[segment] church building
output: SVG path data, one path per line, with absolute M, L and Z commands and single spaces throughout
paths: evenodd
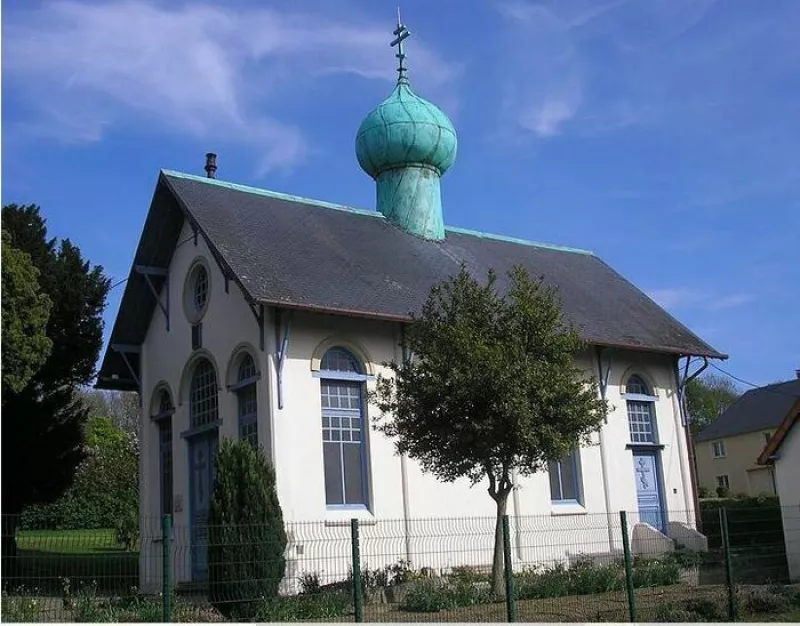
M 204 526 L 214 474 L 213 457 L 222 437 L 242 438 L 262 447 L 275 469 L 278 494 L 286 522 L 316 522 L 305 530 L 289 530 L 289 574 L 325 567 L 323 555 L 342 551 L 342 576 L 346 575 L 350 518 L 360 519 L 364 536 L 392 520 L 392 545 L 381 545 L 378 536 L 364 550 L 364 561 L 373 568 L 406 558 L 416 567 L 490 564 L 495 506 L 483 485 L 445 484 L 422 472 L 414 460 L 395 454 L 392 442 L 369 426 L 377 410 L 365 397 L 386 362 L 400 359 L 400 337 L 412 311 L 418 311 L 436 283 L 456 273 L 462 263 L 481 281 L 494 268 L 502 290 L 505 273 L 518 263 L 558 288 L 565 316 L 574 323 L 588 346 L 578 364 L 597 379 L 612 408 L 592 445 L 579 448 L 543 473 L 517 480 L 508 512 L 514 522 L 515 556 L 522 564 L 619 550 L 618 511 L 629 511 L 634 537 L 650 538 L 666 550 L 681 541 L 704 539 L 694 530 L 693 468 L 681 393 L 686 377 L 681 360 L 724 358 L 593 253 L 445 225 L 440 182 L 457 158 L 457 134 L 446 114 L 411 90 L 402 49 L 408 31 L 400 24 L 395 32 L 400 64 L 397 83 L 390 95 L 367 115 L 356 134 L 356 158 L 376 187 L 376 208 L 363 210 L 216 179 L 216 155 L 208 154 L 205 177 L 161 169 L 98 379 L 97 388 L 138 392 L 141 401 L 140 446 L 141 581 L 143 589 L 159 584 L 159 517 L 171 512 L 175 524 L 176 581 L 200 583 L 208 576 Z M 472 537 L 449 530 L 447 556 L 434 563 L 430 545 L 438 524 L 452 524 L 452 518 L 487 519 L 490 540 L 476 548 Z M 458 222 L 458 207 L 447 208 L 451 220 Z M 313 536 L 316 527 L 329 534 Z

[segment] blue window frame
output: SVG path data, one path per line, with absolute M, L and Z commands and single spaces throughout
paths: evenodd
M 630 439 L 633 444 L 657 444 L 657 437 L 654 415 L 654 403 L 655 399 L 649 387 L 639 375 L 633 375 L 628 379 L 625 390 Z
M 559 461 L 549 463 L 548 469 L 550 482 L 551 501 L 561 503 L 581 503 L 581 482 L 579 457 L 579 451 L 575 449 Z
M 211 362 L 204 358 L 197 363 L 193 372 L 190 391 L 190 425 L 192 429 L 210 425 L 218 420 L 218 398 L 216 373 Z
M 172 434 L 172 417 L 174 410 L 169 392 L 165 389 L 160 389 L 158 396 L 157 411 L 152 417 L 158 426 L 159 458 L 160 495 L 161 515 L 171 514 L 173 505 L 173 457 Z
M 257 416 L 257 390 L 256 386 L 257 374 L 255 363 L 251 355 L 245 354 L 241 359 L 237 371 L 237 387 L 236 391 L 238 410 L 239 436 L 241 440 L 248 441 L 253 447 L 258 447 Z
M 350 507 L 365 508 L 369 506 L 368 491 L 365 416 L 363 381 L 352 380 L 350 375 L 362 373 L 360 363 L 350 352 L 342 348 L 331 348 L 324 355 L 321 362 L 320 382 L 322 414 L 323 456 L 325 482 L 326 506 L 331 507 Z

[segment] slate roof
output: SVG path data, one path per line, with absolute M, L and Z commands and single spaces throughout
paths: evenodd
M 195 224 L 231 280 L 239 283 L 253 304 L 404 321 L 425 302 L 431 286 L 457 271 L 462 261 L 481 280 L 490 267 L 498 272 L 502 289 L 504 273 L 519 262 L 546 282 L 558 286 L 564 312 L 588 343 L 675 354 L 727 358 L 685 327 L 593 253 L 447 227 L 445 241 L 428 241 L 411 235 L 394 226 L 378 212 L 354 209 L 180 173 L 162 170 L 133 264 L 167 268 L 185 217 Z M 131 270 L 109 344 L 141 345 L 156 304 L 144 278 Z M 107 351 L 98 378 L 98 387 L 121 388 L 130 376 L 122 358 L 112 350 Z
M 800 379 L 765 386 L 748 391 L 741 396 L 717 419 L 699 433 L 696 440 L 699 442 L 713 440 L 759 431 L 777 428 L 800 397 Z

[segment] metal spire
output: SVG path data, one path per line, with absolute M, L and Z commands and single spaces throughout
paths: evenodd
M 397 27 L 393 32 L 395 38 L 390 44 L 391 47 L 397 46 L 398 50 L 396 56 L 399 60 L 398 73 L 398 83 L 408 83 L 408 80 L 406 76 L 407 69 L 405 65 L 405 60 L 406 56 L 403 50 L 403 41 L 412 34 L 402 23 L 400 15 L 400 9 L 398 5 L 397 14 Z

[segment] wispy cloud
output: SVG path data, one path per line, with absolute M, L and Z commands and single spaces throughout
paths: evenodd
M 521 128 L 541 137 L 549 137 L 559 134 L 565 124 L 577 113 L 582 101 L 582 85 L 577 55 L 568 33 L 568 26 L 546 7 L 517 0 L 511 0 L 494 5 L 502 19 L 498 44 L 503 56 L 499 60 L 501 87 L 501 99 L 500 110 L 501 120 L 515 129 Z M 516 130 L 510 129 L 509 134 L 513 135 Z
M 69 141 L 96 141 L 117 124 L 142 122 L 185 135 L 246 145 L 257 153 L 261 172 L 296 165 L 309 154 L 310 146 L 301 129 L 275 112 L 284 92 L 294 96 L 313 83 L 315 75 L 349 74 L 372 80 L 392 80 L 393 56 L 374 52 L 386 48 L 387 26 L 330 14 L 289 13 L 267 8 L 235 8 L 222 4 L 198 3 L 175 5 L 136 0 L 118 0 L 102 3 L 66 0 L 5 14 L 3 79 L 12 81 L 35 106 L 35 115 L 17 127 L 17 132 Z M 416 78 L 420 85 L 434 93 L 450 93 L 458 71 L 423 42 L 415 40 Z
M 688 288 L 664 288 L 660 289 L 653 289 L 647 292 L 649 297 L 666 309 L 674 310 L 683 309 L 700 309 L 711 312 L 715 312 L 739 308 L 744 306 L 756 300 L 755 294 L 742 292 L 721 295 L 712 291 Z

